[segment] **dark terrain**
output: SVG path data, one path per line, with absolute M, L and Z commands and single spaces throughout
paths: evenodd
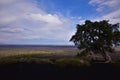
M 92 64 L 92 66 L 86 67 L 75 67 L 69 66 L 63 67 L 59 67 L 47 64 L 36 64 L 32 63 L 34 64 L 22 63 L 15 63 L 17 64 L 1 65 L 0 66 L 0 80 L 10 80 L 8 79 L 13 80 L 120 80 L 120 65 L 108 64 Z
M 0 80 L 120 80 L 120 63 L 111 63 L 107 64 L 103 63 L 91 63 L 91 65 L 89 66 L 83 66 L 79 67 L 77 66 L 69 65 L 62 67 L 50 64 L 44 63 L 39 64 L 32 62 L 34 63 L 21 62 L 17 62 L 19 63 L 5 64 L 0 64 Z M 78 51 L 77 48 L 76 48 L 72 46 L 39 46 L 19 46 L 15 45 L 17 46 L 0 46 L 0 50 L 2 51 L 6 50 L 21 49 L 19 50 L 25 49 L 27 51 L 59 51 L 59 50 L 62 51 L 71 53 L 71 54 L 66 56 L 64 55 L 59 57 L 59 55 L 55 56 L 56 59 L 64 57 L 69 58 L 69 56 L 72 57 L 77 54 Z M 35 58 L 51 58 L 50 57 L 54 58 L 54 55 L 50 56 L 44 57 L 41 56 L 39 57 L 39 56 Z M 119 55 L 113 55 L 114 57 L 112 58 L 117 59 L 115 58 L 120 56 Z M 116 53 L 119 54 L 119 52 Z M 70 56 L 71 55 L 73 56 Z

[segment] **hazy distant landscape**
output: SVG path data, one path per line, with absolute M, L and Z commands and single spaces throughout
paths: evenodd
M 71 46 L 65 45 L 67 46 L 63 45 L 64 46 L 56 45 L 1 45 L 0 48 L 0 58 L 5 57 L 13 56 L 26 55 L 32 54 L 35 55 L 37 54 L 36 58 L 37 57 L 42 57 L 40 58 L 45 57 L 59 57 L 57 58 L 62 57 L 60 58 L 64 57 L 68 58 L 70 57 L 74 57 L 80 52 L 75 46 Z M 112 58 L 115 57 L 114 59 L 116 59 L 120 57 L 120 48 L 118 47 L 116 48 L 115 49 L 115 53 L 112 53 L 111 56 Z
M 76 55 L 79 51 L 75 46 L 68 46 L 62 45 L 64 46 L 56 45 L 4 45 L 0 46 L 0 57 L 4 57 L 17 55 L 28 54 L 42 54 L 51 56 L 48 54 L 55 55 L 57 56 L 58 55 L 61 56 L 59 55 L 63 56 L 61 55 L 67 56 L 71 56 L 71 57 Z

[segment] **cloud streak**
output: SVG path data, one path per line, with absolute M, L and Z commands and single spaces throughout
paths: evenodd
M 95 10 L 99 11 L 103 11 L 106 7 L 114 9 L 112 8 L 117 9 L 119 8 L 120 1 L 118 0 L 90 0 L 89 3 L 90 4 L 97 7 L 97 9 Z
M 71 32 L 73 32 L 73 31 L 70 26 L 74 23 L 71 20 L 57 14 L 52 14 L 42 10 L 42 7 L 38 7 L 38 5 L 36 1 L 34 0 L 1 0 L 0 3 L 0 18 L 1 16 L 0 23 L 0 43 L 15 43 L 13 42 L 21 40 L 36 39 L 45 39 L 58 40 L 69 41 L 70 35 L 71 37 Z
M 101 16 L 97 16 L 95 20 L 94 18 L 93 21 L 98 20 L 96 21 L 105 20 L 110 20 L 110 23 L 119 23 L 120 19 L 120 4 L 119 6 L 120 2 L 119 0 L 90 0 L 89 3 L 91 5 L 95 7 L 96 7 L 96 11 L 98 11 L 100 15 L 102 12 L 102 15 Z

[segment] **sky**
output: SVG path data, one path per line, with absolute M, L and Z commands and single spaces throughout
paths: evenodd
M 85 20 L 98 21 L 105 20 L 109 20 L 109 22 L 113 24 L 115 23 L 119 23 L 120 21 L 120 0 L 0 0 L 0 44 L 27 44 L 46 45 L 73 45 L 73 43 L 69 41 L 72 35 L 74 35 L 74 34 L 76 30 L 76 24 L 83 24 Z

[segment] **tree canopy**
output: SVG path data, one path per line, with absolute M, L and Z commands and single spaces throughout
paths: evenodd
M 81 50 L 82 49 L 84 50 L 80 53 L 85 53 L 83 54 L 92 52 L 95 53 L 99 53 L 106 54 L 106 50 L 108 52 L 112 52 L 113 50 L 113 46 L 117 46 L 120 45 L 120 36 L 119 25 L 118 23 L 114 24 L 110 24 L 109 21 L 105 20 L 101 21 L 98 22 L 98 21 L 93 22 L 89 20 L 87 20 L 86 19 L 85 24 L 77 24 L 77 30 L 75 34 L 71 37 L 70 41 L 74 42 L 75 46 L 77 46 L 77 48 Z

